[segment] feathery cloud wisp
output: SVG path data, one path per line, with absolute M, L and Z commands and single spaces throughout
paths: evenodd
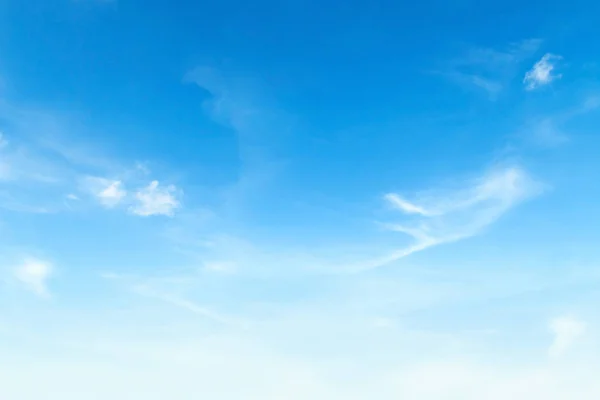
M 386 201 L 387 201 L 391 204 L 396 208 L 408 214 L 419 214 L 425 216 L 430 216 L 432 215 L 430 211 L 425 209 L 422 207 L 415 204 L 409 202 L 404 199 L 397 194 L 393 193 L 389 193 L 384 196 Z
M 560 74 L 553 74 L 554 69 L 555 71 L 556 63 L 563 58 L 558 55 L 547 53 L 526 73 L 523 82 L 525 85 L 526 90 L 533 90 L 538 88 L 538 87 L 546 85 L 557 79 L 559 79 L 563 76 Z
M 385 224 L 388 229 L 407 234 L 415 239 L 414 243 L 387 256 L 373 261 L 366 265 L 362 269 L 374 268 L 436 245 L 455 241 L 476 235 L 499 218 L 510 209 L 520 202 L 541 192 L 543 186 L 529 177 L 525 171 L 516 167 L 510 167 L 490 172 L 464 188 L 454 191 L 438 193 L 434 196 L 429 196 L 417 202 L 411 202 L 394 193 L 390 193 L 384 196 L 385 200 L 404 213 L 416 216 L 415 220 L 406 224 Z

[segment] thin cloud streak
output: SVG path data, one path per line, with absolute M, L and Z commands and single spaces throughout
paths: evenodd
M 384 199 L 397 209 L 417 218 L 405 223 L 389 223 L 384 225 L 388 230 L 404 233 L 416 240 L 407 247 L 396 250 L 387 255 L 354 267 L 355 270 L 366 270 L 376 268 L 398 260 L 412 254 L 440 244 L 453 242 L 477 235 L 516 205 L 527 199 L 540 194 L 545 189 L 543 185 L 529 177 L 525 171 L 517 167 L 509 167 L 494 170 L 473 182 L 465 188 L 454 191 L 442 191 L 435 196 L 411 202 L 394 193 L 385 194 Z
M 132 289 L 133 292 L 140 295 L 158 300 L 171 305 L 188 311 L 214 321 L 220 324 L 230 326 L 243 326 L 240 321 L 222 315 L 214 311 L 207 307 L 199 305 L 194 302 L 172 294 L 164 293 L 157 291 L 146 285 L 135 285 Z

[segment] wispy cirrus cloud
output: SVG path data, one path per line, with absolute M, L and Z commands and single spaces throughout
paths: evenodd
M 427 194 L 416 195 L 414 200 L 410 201 L 396 193 L 388 193 L 383 197 L 390 205 L 405 214 L 417 217 L 404 223 L 387 223 L 383 226 L 392 231 L 400 232 L 410 236 L 415 240 L 411 245 L 364 265 L 363 268 L 372 268 L 395 261 L 411 254 L 437 245 L 456 241 L 477 235 L 511 209 L 523 201 L 543 192 L 544 186 L 532 178 L 520 167 L 495 168 L 483 176 L 468 183 L 464 187 L 454 190 L 431 191 Z
M 520 203 L 544 192 L 545 186 L 531 177 L 524 169 L 517 166 L 497 166 L 478 178 L 468 180 L 452 189 L 430 189 L 407 197 L 395 192 L 387 193 L 383 198 L 393 209 L 404 214 L 401 222 L 388 222 L 380 224 L 385 230 L 407 234 L 413 241 L 408 245 L 391 251 L 387 244 L 369 243 L 369 231 L 364 232 L 363 247 L 338 243 L 330 248 L 323 242 L 323 248 L 304 248 L 300 242 L 296 248 L 277 248 L 242 237 L 228 234 L 225 228 L 202 221 L 192 229 L 179 223 L 176 237 L 171 234 L 170 238 L 176 246 L 183 246 L 188 254 L 192 254 L 203 263 L 208 271 L 234 273 L 244 275 L 275 275 L 351 274 L 376 268 L 437 245 L 459 241 L 479 234 Z
M 562 74 L 555 73 L 556 66 L 559 61 L 562 60 L 562 56 L 549 53 L 546 53 L 530 70 L 526 72 L 523 82 L 525 86 L 525 89 L 531 91 L 543 86 L 547 85 L 556 80 L 561 78 Z

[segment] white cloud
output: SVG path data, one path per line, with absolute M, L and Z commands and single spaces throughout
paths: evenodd
M 98 177 L 86 177 L 84 180 L 84 189 L 89 193 L 96 197 L 99 202 L 104 206 L 108 208 L 116 207 L 125 197 L 127 193 L 123 186 L 122 182 L 118 180 L 114 180 Z
M 70 193 L 66 195 L 66 198 L 69 200 L 76 201 L 80 200 L 78 196 L 72 193 Z
M 174 210 L 181 205 L 175 196 L 176 188 L 172 185 L 165 187 L 160 187 L 158 181 L 153 181 L 146 187 L 135 192 L 135 196 L 137 203 L 130 208 L 130 212 L 137 215 L 142 216 L 162 215 L 171 216 L 174 214 Z
M 379 266 L 436 245 L 455 241 L 476 235 L 520 202 L 541 192 L 543 186 L 529 177 L 525 171 L 517 167 L 509 167 L 494 170 L 463 188 L 456 190 L 442 191 L 419 198 L 412 202 L 395 193 L 385 194 L 384 199 L 403 213 L 417 216 L 411 222 L 384 224 L 388 229 L 407 234 L 415 239 L 414 243 L 393 253 L 365 264 L 359 269 L 367 269 Z
M 537 88 L 548 84 L 557 79 L 561 79 L 562 75 L 553 73 L 557 62 L 563 58 L 561 56 L 547 53 L 534 65 L 532 69 L 527 72 L 523 80 L 526 90 L 533 90 Z
M 47 281 L 52 274 L 52 266 L 46 262 L 32 258 L 28 258 L 14 270 L 14 276 L 24 285 L 30 290 L 40 296 L 45 297 L 49 295 L 47 287 Z
M 108 186 L 100 192 L 97 195 L 102 203 L 107 206 L 111 207 L 117 204 L 125 197 L 126 193 L 122 188 L 122 183 L 119 181 L 110 182 Z
M 158 181 L 153 181 L 147 186 L 137 190 L 128 193 L 125 189 L 122 181 L 98 177 L 85 177 L 82 186 L 85 192 L 89 193 L 97 199 L 104 207 L 111 208 L 125 204 L 129 204 L 129 212 L 136 215 L 141 216 L 163 215 L 172 216 L 175 209 L 179 207 L 180 203 L 176 197 L 178 191 L 176 187 L 172 185 L 166 186 L 160 186 Z M 77 196 L 71 194 L 66 197 L 71 200 L 78 200 Z
M 578 319 L 571 317 L 561 317 L 551 320 L 549 327 L 554 336 L 553 342 L 552 343 L 548 350 L 548 355 L 553 358 L 560 357 L 570 349 L 574 344 L 586 331 L 586 324 Z

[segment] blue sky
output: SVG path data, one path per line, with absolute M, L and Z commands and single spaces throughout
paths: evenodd
M 0 398 L 19 400 L 56 399 L 366 399 L 598 399 L 600 274 L 598 249 L 600 149 L 600 49 L 596 2 L 440 2 L 297 1 L 145 2 L 134 0 L 0 0 L 0 357 Z

